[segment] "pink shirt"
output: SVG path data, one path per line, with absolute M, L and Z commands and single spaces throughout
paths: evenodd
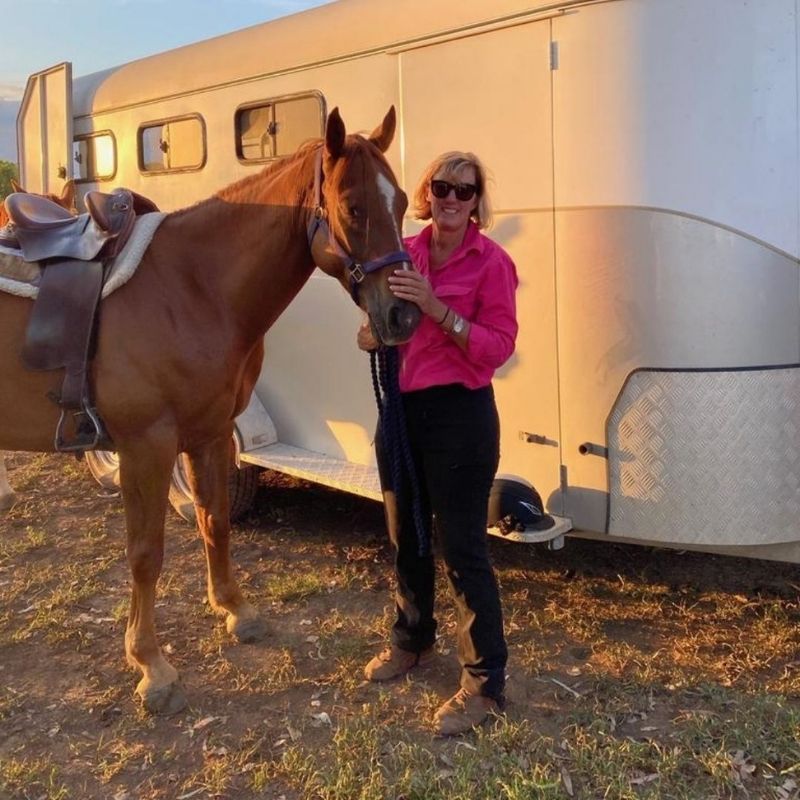
M 406 248 L 419 272 L 428 278 L 437 297 L 470 323 L 467 346 L 464 351 L 430 317 L 425 316 L 409 342 L 400 346 L 401 363 L 399 381 L 401 391 L 405 392 L 454 383 L 474 389 L 489 385 L 496 369 L 503 365 L 513 353 L 518 329 L 516 318 L 515 296 L 518 280 L 514 263 L 501 246 L 482 234 L 474 223 L 470 222 L 463 243 L 440 268 L 431 271 L 429 257 L 432 227 L 428 226 L 417 235 L 404 240 Z

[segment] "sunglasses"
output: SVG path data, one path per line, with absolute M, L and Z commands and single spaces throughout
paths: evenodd
M 443 199 L 447 198 L 451 191 L 454 191 L 456 198 L 460 201 L 469 201 L 474 197 L 477 191 L 477 185 L 466 183 L 453 184 L 444 180 L 433 179 L 430 184 L 432 194 L 439 199 Z

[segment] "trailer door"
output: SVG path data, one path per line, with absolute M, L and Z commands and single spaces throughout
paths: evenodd
M 61 193 L 65 181 L 72 177 L 72 92 L 71 63 L 65 62 L 29 77 L 17 119 L 18 158 L 22 185 L 29 191 L 41 193 Z
M 489 186 L 496 221 L 487 234 L 504 246 L 516 263 L 520 281 L 517 297 L 519 332 L 515 355 L 497 372 L 494 383 L 501 421 L 501 474 L 519 476 L 536 485 L 550 513 L 560 514 L 560 444 L 555 303 L 551 107 L 550 21 L 545 20 L 463 36 L 400 53 L 402 109 L 403 184 L 410 195 L 423 170 L 437 155 L 450 150 L 470 150 L 486 163 L 491 175 Z M 409 222 L 407 232 L 416 227 Z

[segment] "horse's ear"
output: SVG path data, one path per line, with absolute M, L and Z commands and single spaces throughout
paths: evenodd
M 380 125 L 370 135 L 369 140 L 379 148 L 382 152 L 386 152 L 393 139 L 396 128 L 396 114 L 394 105 L 392 105 Z
M 339 158 L 343 151 L 344 147 L 346 133 L 344 124 L 339 114 L 338 107 L 335 107 L 330 113 L 327 120 L 325 135 L 325 144 L 327 155 L 334 160 Z
M 70 179 L 65 184 L 62 191 L 61 200 L 62 207 L 70 209 L 75 208 L 75 196 L 76 192 L 74 179 Z
M 25 193 L 25 190 L 17 180 L 11 177 L 10 182 L 12 192 L 17 193 Z

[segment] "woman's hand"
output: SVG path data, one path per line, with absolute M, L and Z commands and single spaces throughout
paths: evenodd
M 373 333 L 369 320 L 365 320 L 357 331 L 357 343 L 359 348 L 364 351 L 369 352 L 378 348 L 379 344 Z
M 416 269 L 397 269 L 388 279 L 390 288 L 396 297 L 415 303 L 423 313 L 437 321 L 441 320 L 447 310 L 447 306 L 436 297 L 427 278 L 419 273 Z

